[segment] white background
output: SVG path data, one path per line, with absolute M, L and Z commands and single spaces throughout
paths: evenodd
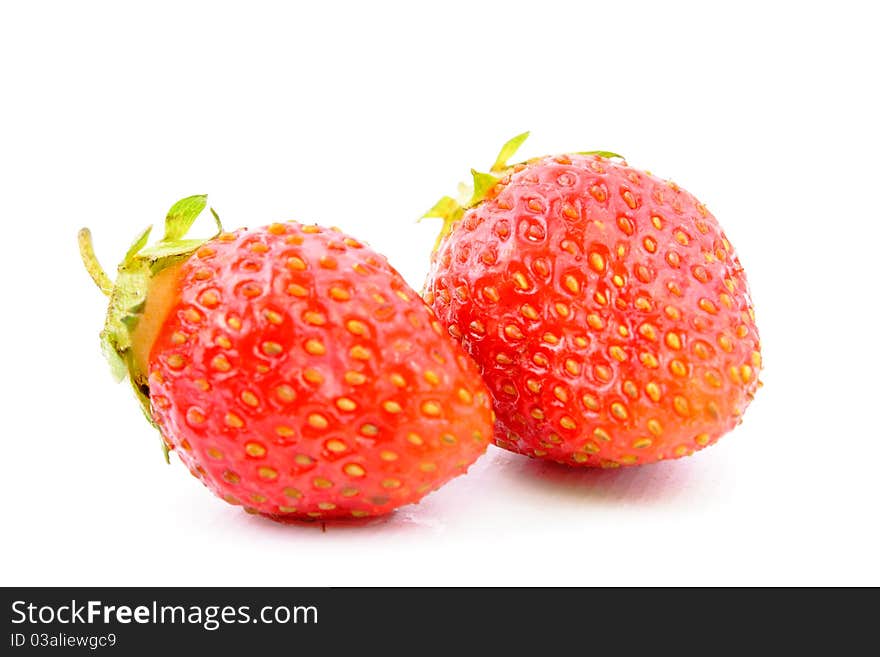
M 880 584 L 878 545 L 880 214 L 878 210 L 878 40 L 870 3 L 673 3 L 547 2 L 331 3 L 4 3 L 0 15 L 0 204 L 3 304 L 0 374 L 2 523 L 0 583 L 7 585 L 718 584 Z M 491 449 L 470 472 L 421 502 L 369 526 L 282 527 L 221 503 L 195 482 L 176 460 L 164 466 L 156 442 L 125 385 L 114 385 L 97 347 L 105 302 L 80 266 L 74 234 L 82 224 L 92 227 L 99 257 L 111 269 L 135 234 L 182 196 L 206 192 L 228 226 L 257 225 L 288 218 L 339 226 L 384 252 L 415 288 L 421 287 L 437 225 L 413 220 L 475 167 L 489 165 L 502 141 L 528 128 L 533 134 L 522 155 L 593 149 L 611 149 L 694 192 L 717 216 L 739 252 L 751 282 L 766 364 L 763 387 L 739 428 L 714 447 L 686 460 L 612 472 L 567 470 Z

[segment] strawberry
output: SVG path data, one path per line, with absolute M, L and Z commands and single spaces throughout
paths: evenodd
M 574 465 L 611 467 L 646 463 L 688 455 L 715 442 L 738 423 L 759 384 L 760 344 L 745 274 L 733 248 L 713 215 L 695 198 L 675 184 L 629 166 L 621 157 L 609 152 L 576 153 L 534 159 L 511 167 L 506 164 L 527 133 L 507 142 L 490 173 L 474 172 L 474 194 L 464 203 L 445 197 L 426 216 L 443 217 L 445 224 L 426 284 L 425 297 L 448 330 L 477 361 L 494 400 L 496 444 L 515 452 Z
M 431 310 L 382 257 L 357 240 L 330 228 L 281 222 L 260 228 L 221 232 L 208 241 L 185 240 L 185 233 L 206 204 L 204 195 L 180 200 L 168 214 L 165 237 L 155 246 L 145 247 L 149 230 L 128 251 L 114 286 L 96 263 L 87 229 L 80 232 L 83 261 L 100 287 L 110 295 L 110 308 L 101 343 L 119 377 L 128 375 L 150 421 L 158 428 L 168 449 L 175 451 L 191 473 L 220 498 L 274 519 L 373 516 L 416 501 L 465 469 L 486 450 L 492 429 L 489 397 L 473 362 L 445 332 Z

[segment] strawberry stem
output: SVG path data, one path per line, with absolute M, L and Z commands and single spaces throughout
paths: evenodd
M 86 270 L 96 285 L 105 296 L 110 296 L 114 287 L 112 282 L 101 266 L 95 255 L 93 245 L 91 234 L 89 228 L 82 228 L 78 233 L 78 241 L 80 254 Z

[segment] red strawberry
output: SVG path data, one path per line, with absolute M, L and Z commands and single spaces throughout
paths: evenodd
M 491 432 L 489 397 L 471 360 L 444 331 L 431 310 L 381 256 L 351 237 L 330 229 L 289 223 L 222 233 L 205 243 L 182 238 L 207 201 L 204 196 L 185 199 L 173 207 L 166 222 L 166 236 L 157 246 L 144 249 L 147 233 L 129 250 L 114 288 L 95 262 L 87 230 L 80 237 L 84 260 L 97 283 L 112 296 L 102 343 L 119 373 L 128 373 L 148 415 L 193 475 L 224 500 L 274 518 L 370 516 L 413 502 L 465 470 L 486 449 Z
M 448 233 L 435 253 L 425 295 L 450 332 L 476 360 L 493 397 L 496 416 L 495 443 L 513 451 L 570 464 L 609 466 L 640 464 L 687 455 L 711 444 L 737 424 L 759 384 L 760 346 L 745 274 L 734 251 L 711 212 L 678 186 L 631 167 L 612 153 L 572 154 L 540 158 L 510 167 L 505 163 L 528 133 L 506 144 L 490 175 L 474 172 L 475 190 L 467 208 L 446 197 L 426 215 L 444 217 Z

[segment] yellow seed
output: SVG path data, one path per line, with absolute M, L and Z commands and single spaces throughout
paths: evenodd
M 257 407 L 259 404 L 259 400 L 255 394 L 248 390 L 244 390 L 240 395 L 241 400 L 247 405 L 253 407 Z
M 329 294 L 331 298 L 337 301 L 345 301 L 350 299 L 351 297 L 350 293 L 345 289 L 338 286 L 330 287 Z
M 315 385 L 319 385 L 324 382 L 324 377 L 321 372 L 313 368 L 308 368 L 303 371 L 303 378 L 309 383 Z
M 538 314 L 534 307 L 528 304 L 524 304 L 520 309 L 520 313 L 525 317 L 533 320 L 538 318 Z
M 584 394 L 581 399 L 583 404 L 588 410 L 593 411 L 597 411 L 599 408 L 599 404 L 597 399 L 595 396 L 588 394 Z
M 710 300 L 705 298 L 701 298 L 698 303 L 699 307 L 706 312 L 710 314 L 717 314 L 717 309 L 714 303 Z
M 305 311 L 303 314 L 303 318 L 305 322 L 311 325 L 318 326 L 324 326 L 327 322 L 326 316 L 322 313 L 317 311 Z
M 436 385 L 440 383 L 440 378 L 434 371 L 430 370 L 426 370 L 423 375 L 424 379 L 431 385 Z
M 626 407 L 622 403 L 618 402 L 613 402 L 610 407 L 610 411 L 614 417 L 620 420 L 626 420 L 628 417 L 628 413 Z
M 297 454 L 294 459 L 294 460 L 297 465 L 306 466 L 310 465 L 314 462 L 312 458 L 307 455 L 303 454 Z
M 265 355 L 270 356 L 274 356 L 282 353 L 283 349 L 279 343 L 271 341 L 267 341 L 262 344 L 262 350 Z
M 360 372 L 354 371 L 347 371 L 344 376 L 345 381 L 351 385 L 361 385 L 366 382 L 367 378 L 365 375 Z
M 576 346 L 580 348 L 585 348 L 588 346 L 589 342 L 587 338 L 583 336 L 575 336 L 573 339 Z
M 529 287 L 529 283 L 525 275 L 521 272 L 515 272 L 512 277 L 515 284 L 518 289 L 523 290 L 527 290 Z
M 594 375 L 600 380 L 604 382 L 610 381 L 612 374 L 611 369 L 603 365 L 596 365 L 594 368 Z
M 467 390 L 463 388 L 458 388 L 457 395 L 460 401 L 464 404 L 471 404 L 473 400 L 472 394 Z
M 558 344 L 559 338 L 554 334 L 550 332 L 545 332 L 542 337 L 542 341 L 552 345 Z
M 342 440 L 336 439 L 331 439 L 325 443 L 327 450 L 334 453 L 341 453 L 347 450 L 347 446 Z
M 740 369 L 740 374 L 743 381 L 747 383 L 751 380 L 753 371 L 749 365 L 742 365 Z
M 599 446 L 595 443 L 591 441 L 587 441 L 582 448 L 585 452 L 592 454 L 598 453 L 600 450 Z
M 546 355 L 540 352 L 533 353 L 532 360 L 536 366 L 547 368 L 549 365 L 549 360 Z
M 723 382 L 720 375 L 716 371 L 712 370 L 707 370 L 704 375 L 704 378 L 709 385 L 716 388 L 720 388 Z
M 402 408 L 398 402 L 391 400 L 386 400 L 382 405 L 384 410 L 389 413 L 396 414 L 401 412 Z
M 598 315 L 594 313 L 589 313 L 586 318 L 588 325 L 592 328 L 596 330 L 600 330 L 604 327 L 604 323 L 602 319 Z
M 667 305 L 664 309 L 664 311 L 669 318 L 677 321 L 681 319 L 681 314 L 677 307 L 671 305 Z
M 322 430 L 327 428 L 329 424 L 327 418 L 322 415 L 318 413 L 313 413 L 308 415 L 307 421 L 310 426 L 316 429 Z
M 687 455 L 690 450 L 686 445 L 680 445 L 676 447 L 674 452 L 676 456 L 680 456 L 679 457 Z
M 488 301 L 492 302 L 496 302 L 501 298 L 496 288 L 492 286 L 487 286 L 483 288 L 482 294 Z M 521 289 L 526 289 L 525 287 Z M 521 274 L 518 275 L 522 276 Z
M 683 377 L 687 375 L 687 368 L 680 360 L 674 359 L 669 364 L 669 368 L 672 373 L 677 376 Z
M 197 323 L 201 322 L 202 318 L 201 314 L 193 308 L 187 308 L 183 313 L 183 318 L 187 321 L 193 323 Z
M 751 355 L 751 361 L 754 368 L 760 368 L 762 363 L 761 354 L 757 351 L 753 351 Z
M 307 340 L 305 344 L 305 351 L 312 355 L 324 355 L 326 352 L 326 348 L 323 343 L 319 340 L 313 338 Z
M 261 457 L 266 454 L 266 450 L 264 446 L 256 442 L 247 442 L 245 445 L 245 451 L 249 456 L 256 457 Z
M 275 393 L 279 400 L 285 403 L 288 403 L 294 400 L 296 396 L 294 389 L 290 386 L 286 384 L 282 384 L 275 388 Z
M 677 333 L 672 332 L 668 332 L 665 339 L 667 345 L 672 349 L 677 350 L 681 349 L 682 345 L 680 338 Z
M 604 259 L 600 253 L 594 252 L 589 255 L 589 264 L 592 269 L 597 272 L 600 273 L 604 272 L 606 264 Z
M 706 446 L 709 442 L 710 438 L 709 434 L 705 433 L 701 433 L 695 437 L 695 441 L 698 445 L 702 446 Z
M 297 500 L 302 497 L 302 492 L 297 488 L 293 488 L 289 486 L 282 491 L 286 496 Z
M 261 466 L 257 471 L 259 477 L 266 479 L 273 480 L 277 478 L 278 472 L 273 468 L 266 466 Z
M 653 382 L 649 382 L 646 386 L 646 392 L 650 399 L 655 402 L 658 402 L 661 396 L 661 392 L 660 388 L 657 383 Z
M 407 441 L 411 444 L 416 446 L 420 446 L 424 444 L 423 440 L 418 434 L 414 433 L 409 433 L 407 436 Z
M 220 299 L 217 293 L 211 290 L 209 290 L 202 293 L 199 299 L 202 305 L 208 308 L 214 308 L 220 303 Z
M 238 474 L 228 470 L 227 470 L 222 473 L 222 477 L 227 483 L 234 484 L 238 484 L 240 481 L 240 477 Z
M 349 354 L 351 357 L 357 360 L 369 360 L 372 356 L 371 352 L 366 348 L 360 345 L 355 345 L 350 349 Z
M 346 327 L 349 332 L 355 335 L 365 335 L 368 331 L 366 324 L 358 320 L 348 320 L 346 323 Z
M 318 504 L 318 508 L 322 510 L 333 510 L 336 508 L 336 504 L 331 502 L 321 502 Z
M 627 356 L 625 351 L 618 345 L 614 345 L 609 348 L 609 354 L 615 359 L 621 362 L 627 360 Z
M 610 434 L 602 428 L 597 428 L 593 430 L 593 435 L 599 440 L 603 442 L 610 442 L 611 438 Z
M 360 431 L 362 435 L 371 437 L 378 435 L 378 426 L 368 423 L 361 426 Z
M 185 359 L 181 355 L 177 354 L 172 354 L 167 357 L 166 363 L 171 369 L 178 370 L 183 368 L 185 364 Z
M 653 369 L 657 368 L 659 365 L 657 358 L 653 355 L 647 352 L 642 352 L 639 357 L 642 364 L 646 367 Z
M 564 387 L 558 385 L 554 387 L 553 392 L 555 397 L 559 400 L 564 403 L 568 401 L 568 394 Z
M 538 420 L 542 420 L 546 417 L 544 411 L 540 408 L 534 408 L 530 411 L 530 415 L 535 419 Z M 511 394 L 515 394 L 515 392 Z
M 662 426 L 658 420 L 654 419 L 650 419 L 647 423 L 648 430 L 653 434 L 657 436 L 661 435 L 663 431 Z
M 289 256 L 286 262 L 286 267 L 291 270 L 296 271 L 301 271 L 306 269 L 306 264 L 304 260 L 298 256 Z
M 211 367 L 215 370 L 222 372 L 228 372 L 231 368 L 231 364 L 224 354 L 219 354 L 212 359 L 211 363 Z
M 728 353 L 732 352 L 733 348 L 733 344 L 730 338 L 723 334 L 718 336 L 718 341 L 719 345 L 724 351 Z
M 224 417 L 224 421 L 226 425 L 232 428 L 240 428 L 244 426 L 244 423 L 241 417 L 236 414 L 231 412 L 227 412 Z
M 648 323 L 643 323 L 639 328 L 639 333 L 648 340 L 655 341 L 657 337 L 657 333 L 656 329 L 652 324 Z
M 566 304 L 560 303 L 556 303 L 555 306 L 556 312 L 562 317 L 568 317 L 570 313 L 570 309 Z
M 625 279 L 621 276 L 616 274 L 612 277 L 612 281 L 615 286 L 619 287 L 623 287 L 625 283 Z
M 565 370 L 570 374 L 574 376 L 578 375 L 580 372 L 580 364 L 576 361 L 570 358 L 565 360 L 564 365 Z
M 657 230 L 661 230 L 662 228 L 662 221 L 661 217 L 655 215 L 651 217 L 651 221 L 653 225 Z
M 194 407 L 192 407 L 187 410 L 186 417 L 187 421 L 191 424 L 201 424 L 205 422 L 206 418 L 204 414 L 198 409 Z
M 225 336 L 216 336 L 215 343 L 223 349 L 231 349 L 232 345 L 231 341 Z
M 337 269 L 337 263 L 336 259 L 330 256 L 322 256 L 319 260 L 319 264 L 322 268 L 327 269 Z
M 576 278 L 570 274 L 563 277 L 563 283 L 567 290 L 572 293 L 575 294 L 579 293 L 580 289 L 580 285 Z
M 689 413 L 689 406 L 686 398 L 680 395 L 676 395 L 673 399 L 673 405 L 674 409 L 678 414 L 682 416 L 687 417 Z
M 294 429 L 284 425 L 279 425 L 275 427 L 275 433 L 279 436 L 285 438 L 291 437 L 295 435 Z
M 442 410 L 440 406 L 437 402 L 431 401 L 425 401 L 421 406 L 422 413 L 426 415 L 431 417 L 435 417 L 440 416 Z
M 635 440 L 632 444 L 633 448 L 639 449 L 643 449 L 651 446 L 653 443 L 652 439 L 646 437 Z
M 565 429 L 572 430 L 576 428 L 577 426 L 576 422 L 569 416 L 562 416 L 559 421 L 560 426 Z
M 308 294 L 308 290 L 303 286 L 296 283 L 292 283 L 288 285 L 286 290 L 288 294 L 298 297 L 306 297 Z
M 345 397 L 341 397 L 336 400 L 336 405 L 341 411 L 348 412 L 354 411 L 357 407 L 357 405 L 352 399 Z
M 325 478 L 321 477 L 315 477 L 312 482 L 314 487 L 321 489 L 327 489 L 333 487 L 333 482 Z
M 366 470 L 360 465 L 355 463 L 349 463 L 344 466 L 343 470 L 346 475 L 353 477 L 362 477 L 366 474 Z
M 400 480 L 393 478 L 389 478 L 382 481 L 381 484 L 383 488 L 394 489 L 398 488 L 402 485 Z

